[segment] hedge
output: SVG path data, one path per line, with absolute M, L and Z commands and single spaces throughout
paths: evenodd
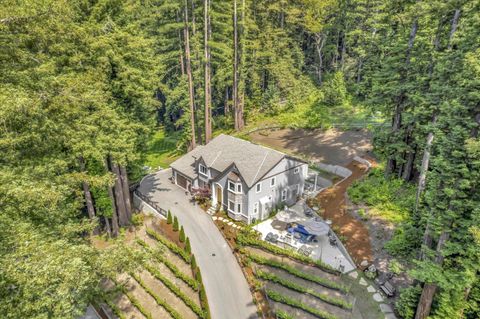
M 309 281 L 314 282 L 325 287 L 338 290 L 347 293 L 349 289 L 343 285 L 337 283 L 330 280 L 301 271 L 291 266 L 266 258 L 253 254 L 247 254 L 248 258 L 253 261 L 259 264 L 270 266 L 276 268 L 281 269 L 295 276 Z
M 300 309 L 309 313 L 319 318 L 324 319 L 337 319 L 337 317 L 327 312 L 320 310 L 314 308 L 304 304 L 297 300 L 284 295 L 272 290 L 266 290 L 266 293 L 269 298 L 274 301 L 289 305 L 289 306 Z
M 148 228 L 146 228 L 146 230 L 147 234 L 151 236 L 156 240 L 163 244 L 173 252 L 183 258 L 189 265 L 191 261 L 191 255 L 189 254 L 183 249 L 174 243 L 162 236 L 152 229 Z
M 171 262 L 162 255 L 154 252 L 152 248 L 148 246 L 145 242 L 139 239 L 138 238 L 137 243 L 144 247 L 147 251 L 151 253 L 154 258 L 158 261 L 164 264 L 175 276 L 183 281 L 189 286 L 197 292 L 199 288 L 199 284 L 196 280 L 179 270 L 178 267 Z
M 155 278 L 159 280 L 187 305 L 191 310 L 201 318 L 205 318 L 206 316 L 205 312 L 192 300 L 187 296 L 173 283 L 165 277 L 157 270 L 150 266 L 146 264 L 144 266 Z
M 131 275 L 142 287 L 146 292 L 154 298 L 158 305 L 162 307 L 175 319 L 182 319 L 182 316 L 172 307 L 163 299 L 162 299 L 156 294 L 148 287 L 146 285 L 142 279 L 138 276 L 132 273 Z
M 275 313 L 277 319 L 294 319 L 294 317 L 286 312 L 281 310 L 277 310 Z
M 327 295 L 318 293 L 312 289 L 309 289 L 303 286 L 288 280 L 266 272 L 258 271 L 255 275 L 260 278 L 266 280 L 273 282 L 290 289 L 298 292 L 308 294 L 321 300 L 325 302 L 348 310 L 352 310 L 352 305 L 349 303 L 339 298 L 331 297 Z
M 257 247 L 268 251 L 276 255 L 282 255 L 309 265 L 313 265 L 320 269 L 333 274 L 340 275 L 341 272 L 329 265 L 325 263 L 320 260 L 314 260 L 311 258 L 290 250 L 285 249 L 259 239 L 255 235 L 251 233 L 241 232 L 237 237 L 237 244 L 244 246 L 248 245 Z

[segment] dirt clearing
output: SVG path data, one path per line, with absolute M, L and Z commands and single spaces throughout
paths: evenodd
M 334 186 L 323 191 L 317 195 L 316 199 L 321 207 L 325 209 L 323 217 L 332 221 L 332 227 L 341 238 L 343 243 L 354 261 L 358 265 L 365 259 L 371 263 L 373 259 L 369 232 L 367 227 L 360 221 L 351 215 L 346 210 L 346 192 L 348 187 L 355 181 L 362 177 L 367 172 L 367 167 L 359 162 L 352 161 L 345 167 L 352 171 L 352 175 L 343 181 Z
M 361 130 L 341 131 L 332 129 L 326 131 L 318 129 L 314 130 L 294 129 L 280 129 L 276 130 L 263 130 L 254 132 L 249 135 L 252 141 L 272 148 L 290 153 L 294 153 L 303 155 L 314 160 L 329 164 L 344 166 L 351 162 L 354 156 L 363 156 L 372 148 L 371 143 L 371 133 L 365 130 Z

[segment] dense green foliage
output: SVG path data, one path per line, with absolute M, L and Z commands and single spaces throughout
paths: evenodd
M 480 4 L 473 0 L 422 1 L 406 0 L 381 0 L 209 1 L 208 21 L 204 19 L 203 0 L 180 1 L 54 0 L 5 0 L 0 9 L 0 226 L 0 310 L 7 318 L 38 317 L 75 318 L 98 293 L 97 280 L 117 266 L 107 257 L 116 256 L 113 251 L 98 251 L 91 246 L 87 236 L 104 230 L 116 237 L 119 226 L 129 226 L 128 179 L 137 180 L 143 175 L 142 165 L 166 166 L 191 144 L 192 124 L 199 144 L 204 140 L 206 94 L 205 65 L 210 65 L 212 123 L 217 132 L 232 130 L 235 105 L 243 105 L 246 124 L 267 119 L 275 124 L 308 127 L 350 126 L 375 124 L 374 149 L 386 163 L 384 181 L 378 172 L 351 190 L 351 197 L 372 206 L 370 212 L 382 214 L 394 222 L 402 222 L 393 240 L 386 246 L 392 253 L 418 259 L 411 274 L 423 285 L 419 318 L 478 318 L 480 257 L 479 211 L 480 151 L 479 133 L 480 119 Z M 188 33 L 192 76 L 187 77 L 186 48 Z M 397 180 L 401 179 L 417 185 L 414 202 L 409 187 Z M 207 55 L 203 36 L 206 25 L 210 24 Z M 391 119 L 391 125 L 376 125 L 376 119 Z M 70 277 L 73 272 L 82 277 L 78 284 Z M 156 124 L 163 128 L 151 140 Z M 238 25 L 238 40 L 233 39 L 234 25 Z M 237 24 L 232 23 L 236 6 Z

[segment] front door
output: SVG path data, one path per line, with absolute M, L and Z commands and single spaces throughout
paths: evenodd
M 216 184 L 215 185 L 216 196 L 217 202 L 217 207 L 222 208 L 222 189 L 220 185 Z

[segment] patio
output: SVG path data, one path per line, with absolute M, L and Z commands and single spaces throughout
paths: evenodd
M 353 262 L 340 241 L 330 228 L 331 239 L 328 234 L 316 236 L 314 241 L 304 241 L 298 238 L 287 231 L 287 226 L 292 224 L 303 225 L 314 225 L 317 221 L 319 226 L 322 225 L 328 226 L 315 213 L 313 217 L 305 211 L 304 202 L 301 201 L 291 207 L 281 211 L 275 216 L 264 221 L 253 227 L 262 234 L 262 239 L 266 239 L 268 234 L 269 239 L 274 236 L 277 245 L 284 248 L 292 249 L 309 256 L 315 260 L 320 260 L 345 273 L 347 273 L 355 269 Z M 331 245 L 331 240 L 336 240 L 336 244 Z

